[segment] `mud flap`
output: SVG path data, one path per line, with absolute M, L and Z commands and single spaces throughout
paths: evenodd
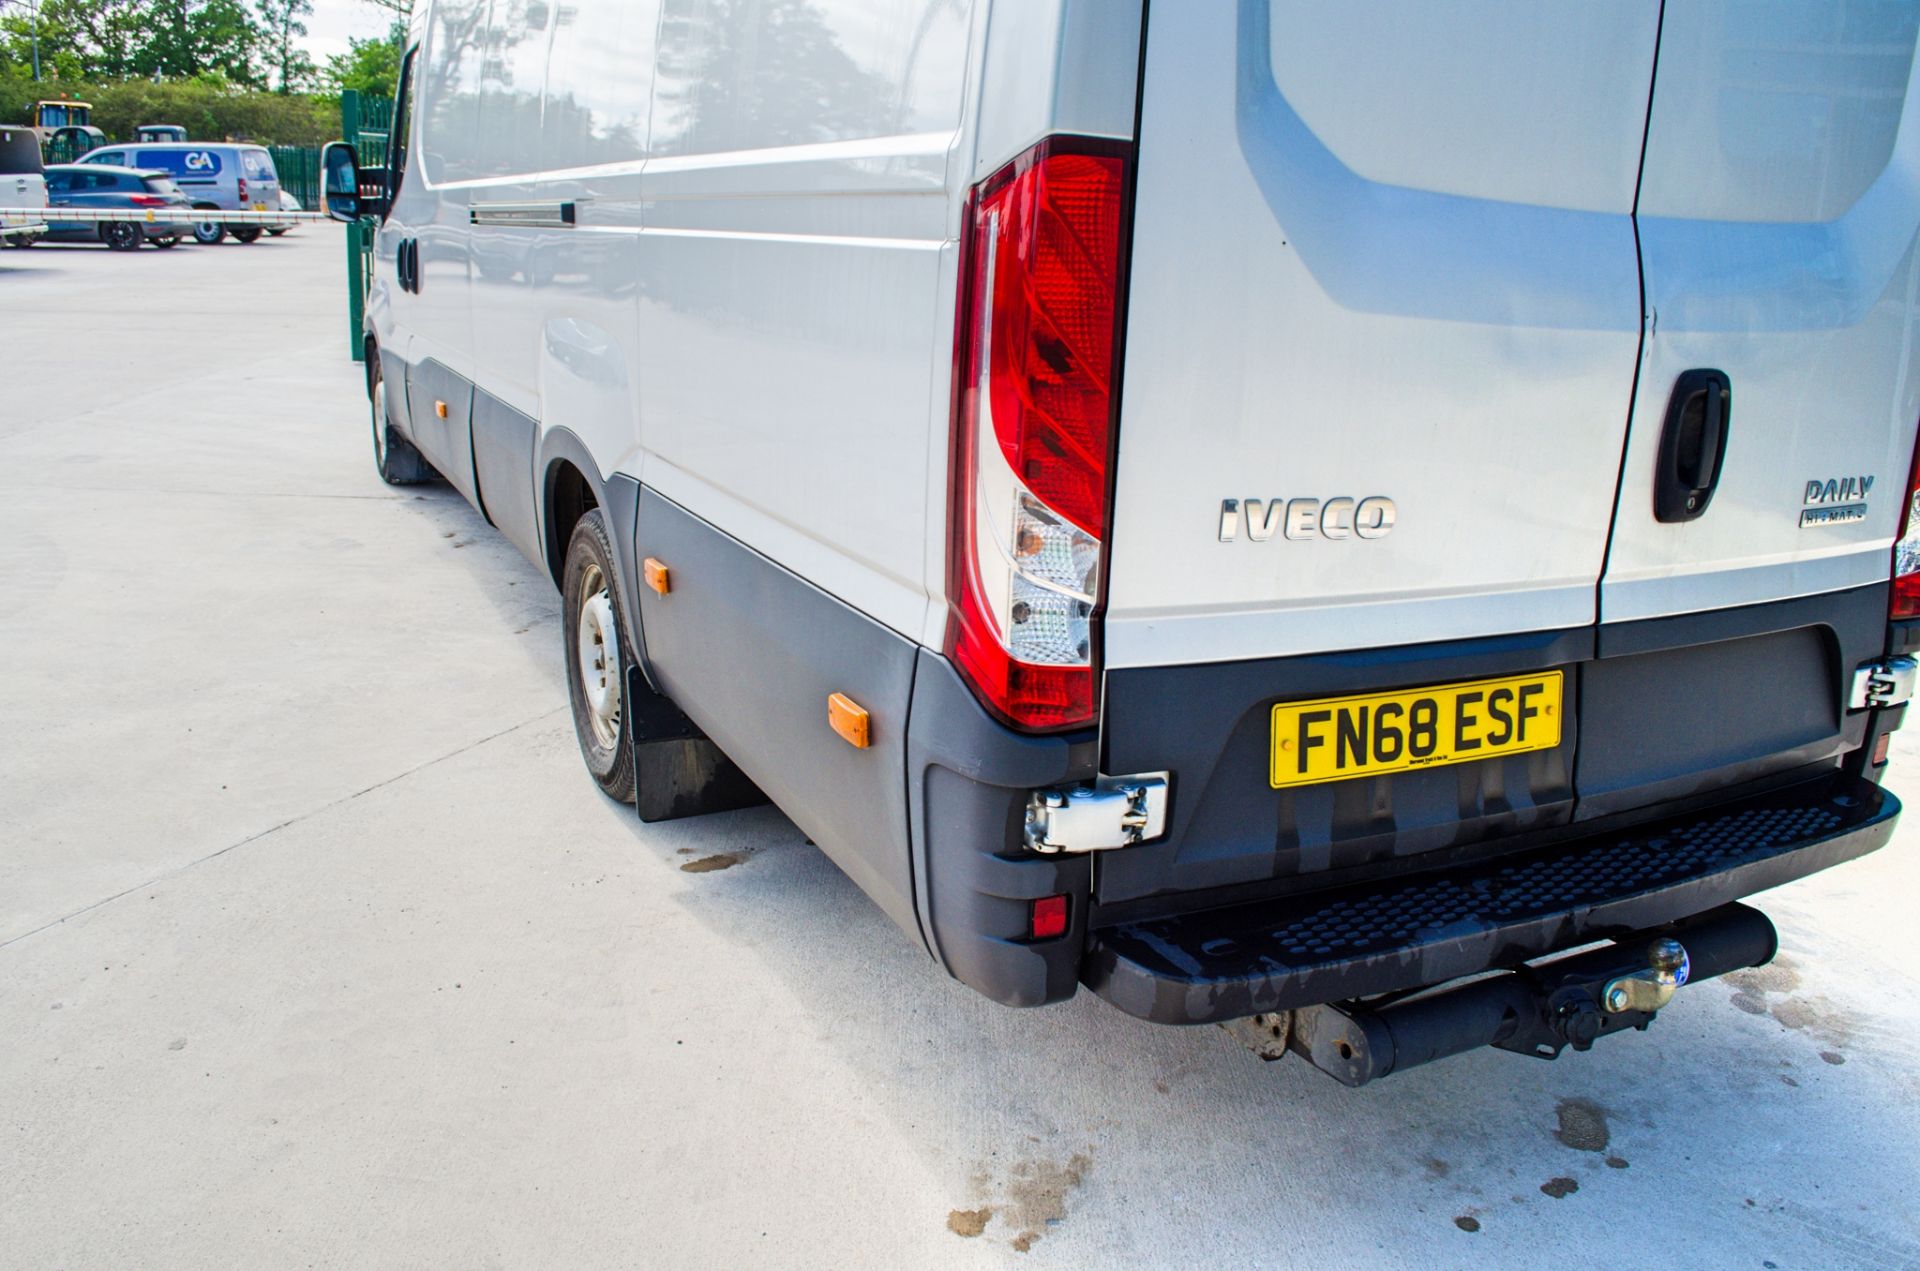
M 630 713 L 635 777 L 635 802 L 640 820 L 651 823 L 764 805 L 771 800 L 671 700 L 653 690 L 637 667 L 627 668 L 627 707 Z

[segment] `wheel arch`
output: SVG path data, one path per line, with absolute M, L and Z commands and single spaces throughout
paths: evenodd
M 645 670 L 645 643 L 639 616 L 635 543 L 640 487 L 635 479 L 619 472 L 605 478 L 582 439 L 565 427 L 553 427 L 543 435 L 536 460 L 536 489 L 540 500 L 538 514 L 547 567 L 556 588 L 562 587 L 567 547 L 577 521 L 590 509 L 601 508 L 615 555 L 617 590 L 632 652 Z
M 605 482 L 584 443 L 566 428 L 552 428 L 543 437 L 538 456 L 540 513 L 547 568 L 557 588 L 561 583 L 566 551 L 574 527 L 585 512 L 602 504 Z

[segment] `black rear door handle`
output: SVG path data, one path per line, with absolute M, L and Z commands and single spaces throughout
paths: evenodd
M 1664 523 L 1688 522 L 1706 512 L 1720 476 L 1730 432 L 1731 400 L 1730 377 L 1714 369 L 1693 369 L 1682 373 L 1677 380 L 1668 407 L 1658 455 L 1654 489 L 1655 519 Z

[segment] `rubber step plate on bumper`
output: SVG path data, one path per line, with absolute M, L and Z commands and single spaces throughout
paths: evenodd
M 1869 781 L 1838 774 L 1718 807 L 1457 868 L 1253 905 L 1100 929 L 1093 933 L 1084 979 L 1095 991 L 1129 1014 L 1164 1023 L 1204 1023 L 1430 985 L 1693 915 L 1872 851 L 1888 840 L 1901 807 L 1897 799 Z

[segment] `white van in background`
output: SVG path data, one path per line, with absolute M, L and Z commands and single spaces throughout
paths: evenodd
M 40 144 L 36 131 L 31 127 L 0 126 L 0 205 L 16 208 L 37 209 L 47 207 L 48 201 Z M 0 241 L 10 246 L 30 246 L 44 236 L 45 224 L 19 224 L 10 226 L 0 225 Z
M 556 582 L 581 753 L 601 788 L 655 820 L 772 799 L 949 973 L 1002 1003 L 1037 1006 L 1088 986 L 1127 1012 L 1164 1023 L 1234 1022 L 1274 1055 L 1283 1043 L 1350 1085 L 1484 1044 L 1546 1057 L 1649 1022 L 1683 984 L 1771 958 L 1774 928 L 1739 898 L 1878 848 L 1900 811 L 1877 781 L 1914 680 L 1920 549 L 1908 506 L 1920 393 L 1913 371 L 1920 188 L 1917 6 L 1767 5 L 1312 4 L 1301 0 L 579 0 L 566 4 L 433 0 L 414 12 L 387 165 L 363 174 L 344 144 L 328 149 L 328 210 L 381 219 L 365 337 L 376 463 L 391 483 L 442 476 Z
M 204 142 L 111 144 L 88 153 L 80 162 L 124 166 L 167 173 L 197 208 L 245 211 L 281 211 L 279 178 L 270 153 L 265 147 L 251 144 Z M 196 224 L 194 238 L 203 245 L 216 245 L 230 234 L 240 244 L 254 244 L 266 231 L 260 226 L 228 226 L 215 220 Z

